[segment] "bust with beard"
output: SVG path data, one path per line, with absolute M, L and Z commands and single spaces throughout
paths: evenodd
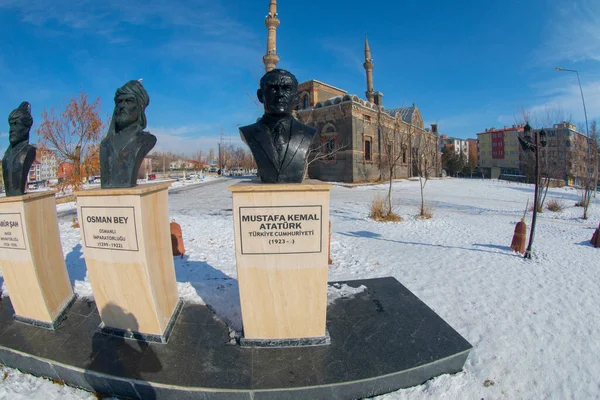
M 115 92 L 115 106 L 108 133 L 101 142 L 100 151 L 101 188 L 130 188 L 136 186 L 139 169 L 145 157 L 155 145 L 157 140 L 155 136 L 143 131 L 146 127 L 145 109 L 149 104 L 149 97 L 145 89 L 139 81 L 131 80 Z
M 10 128 L 9 133 L 9 140 L 10 144 L 2 160 L 2 165 L 4 184 L 6 196 L 19 196 L 25 194 L 25 188 L 29 171 L 36 157 L 36 147 L 29 145 L 29 132 L 33 122 L 31 114 L 31 108 L 29 102 L 22 102 L 21 105 L 10 113 L 8 120 Z
M 243 141 L 249 146 L 257 165 L 260 178 L 263 183 L 301 183 L 303 180 L 309 148 L 313 140 L 316 129 L 302 124 L 292 116 L 292 111 L 298 102 L 297 88 L 298 84 L 294 75 L 287 71 L 279 69 L 275 69 L 266 73 L 261 79 L 257 95 L 260 102 L 264 104 L 265 114 L 257 123 L 240 128 L 240 133 Z

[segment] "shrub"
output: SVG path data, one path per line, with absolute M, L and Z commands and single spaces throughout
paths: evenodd
M 370 217 L 375 220 L 381 220 L 385 214 L 385 207 L 383 199 L 378 195 L 376 195 L 372 201 L 371 206 L 371 208 Z
M 547 208 L 548 210 L 554 212 L 560 212 L 564 210 L 565 206 L 561 199 L 551 199 L 548 201 Z
M 424 219 L 431 219 L 433 216 L 433 212 L 430 208 L 426 208 L 419 214 L 419 218 Z
M 578 207 L 584 207 L 584 208 L 589 205 L 589 199 L 587 196 L 586 192 L 584 191 L 581 195 L 580 199 L 575 203 L 575 206 Z
M 537 212 L 539 213 L 543 213 L 543 208 L 542 206 L 538 206 Z M 533 205 L 528 208 L 529 213 L 530 212 L 533 212 L 534 208 L 534 206 Z
M 387 202 L 382 198 L 378 195 L 376 195 L 371 203 L 370 216 L 373 219 L 380 222 L 397 222 L 401 221 L 401 217 L 392 210 L 388 210 Z

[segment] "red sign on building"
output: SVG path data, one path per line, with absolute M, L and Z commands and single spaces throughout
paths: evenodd
M 504 132 L 495 132 L 497 133 L 492 133 L 492 158 L 495 159 L 504 159 Z

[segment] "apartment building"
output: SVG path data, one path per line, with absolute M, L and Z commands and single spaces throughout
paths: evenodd
M 577 131 L 576 126 L 568 122 L 561 122 L 548 128 L 544 127 L 547 137 L 547 145 L 540 150 L 540 165 L 542 175 L 560 180 L 564 180 L 566 184 L 573 185 L 581 184 L 587 175 L 588 155 L 588 141 L 587 136 Z M 497 178 L 501 175 L 522 175 L 532 180 L 535 162 L 532 152 L 523 152 L 518 141 L 518 136 L 523 134 L 523 125 L 515 125 L 511 127 L 505 127 L 501 129 L 491 128 L 477 134 L 478 142 L 478 168 L 488 177 Z M 591 155 L 592 161 L 599 150 L 597 145 L 592 144 Z M 532 129 L 532 135 L 537 135 L 541 129 Z
M 493 128 L 487 129 L 483 132 L 477 134 L 478 148 L 477 152 L 478 166 L 480 170 L 486 176 L 496 178 L 500 175 L 521 175 L 521 159 L 520 154 L 521 150 L 519 145 L 518 136 L 523 133 L 523 125 L 514 125 L 510 127 L 505 126 L 499 129 Z
M 458 155 L 462 154 L 467 162 L 470 156 L 470 144 L 468 140 L 461 139 L 449 137 L 446 135 L 441 135 L 439 140 L 440 146 L 439 151 L 442 152 L 444 148 L 449 148 L 453 149 L 454 153 Z

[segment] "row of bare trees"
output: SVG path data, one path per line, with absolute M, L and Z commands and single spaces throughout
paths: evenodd
M 254 159 L 249 149 L 239 146 L 221 144 L 220 149 L 220 156 L 218 156 L 220 167 L 226 169 L 240 168 L 245 169 L 254 169 L 257 167 Z
M 214 163 L 219 167 L 225 169 L 239 168 L 246 169 L 253 169 L 257 167 L 250 151 L 240 146 L 228 145 L 222 145 L 220 149 L 220 155 L 212 148 L 207 151 L 200 149 L 188 156 L 182 153 L 178 153 L 170 151 L 154 151 L 148 157 L 154 161 L 152 167 L 154 172 L 159 171 L 166 173 L 170 170 L 171 163 L 181 161 L 181 169 L 202 170 Z
M 389 179 L 389 186 L 382 215 L 385 220 L 388 215 L 393 218 L 393 201 L 392 194 L 393 180 L 397 175 L 397 171 L 402 168 L 407 168 L 408 176 L 419 176 L 421 199 L 420 215 L 423 216 L 427 214 L 425 203 L 424 189 L 430 177 L 435 176 L 437 169 L 437 136 L 426 132 L 411 123 L 407 123 L 400 118 L 396 118 L 393 124 L 393 128 L 384 125 L 382 113 L 380 108 L 375 125 L 377 130 L 379 157 L 377 161 L 379 169 L 379 180 Z M 336 143 L 334 138 L 317 136 L 309 151 L 308 160 L 305 170 L 305 177 L 311 165 L 318 162 L 326 163 L 330 160 L 335 160 L 338 153 L 350 148 L 350 143 L 346 142 Z M 314 122 L 314 109 L 299 116 L 303 123 L 309 124 Z M 331 112 L 343 115 L 342 106 L 338 104 L 336 109 Z
M 393 128 L 384 125 L 382 112 L 379 108 L 375 126 L 377 130 L 379 159 L 377 161 L 379 169 L 379 180 L 389 179 L 389 189 L 386 197 L 384 214 L 392 213 L 393 205 L 392 191 L 393 180 L 397 175 L 397 171 L 401 168 L 408 168 L 408 176 L 418 176 L 421 189 L 421 200 L 420 214 L 425 216 L 426 212 L 424 197 L 424 190 L 428 180 L 431 176 L 435 176 L 437 168 L 437 136 L 426 132 L 411 123 L 407 123 L 400 118 L 396 118 L 393 124 Z M 320 162 L 325 163 L 336 158 L 338 153 L 350 148 L 350 143 L 346 142 L 335 143 L 335 139 L 326 137 L 316 137 L 309 151 L 308 160 L 305 170 L 305 176 L 307 176 L 308 170 L 313 163 Z M 307 124 L 314 123 L 314 109 L 298 116 L 302 123 Z M 332 110 L 333 114 L 343 115 L 342 105 L 338 104 L 336 108 Z
M 429 178 L 436 175 L 437 145 L 437 136 L 426 132 L 418 128 L 412 123 L 406 123 L 397 118 L 394 123 L 393 129 L 385 129 L 379 115 L 378 122 L 381 144 L 381 153 L 380 168 L 385 171 L 389 181 L 387 200 L 387 211 L 392 213 L 393 203 L 392 194 L 393 180 L 399 167 L 407 164 L 409 169 L 409 176 L 418 176 L 420 185 L 421 202 L 419 215 L 424 218 L 428 213 L 426 208 L 424 191 Z

